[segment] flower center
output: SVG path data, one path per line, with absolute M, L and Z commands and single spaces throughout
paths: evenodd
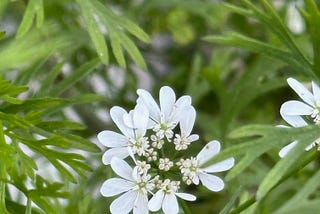
M 191 158 L 185 159 L 180 159 L 180 161 L 176 164 L 178 165 L 180 170 L 182 174 L 182 180 L 188 185 L 192 184 L 195 177 L 197 177 L 198 170 L 199 168 L 199 164 L 196 158 L 192 157 Z
M 319 109 L 320 107 L 317 106 L 313 111 L 311 115 L 311 118 L 313 118 L 313 120 L 315 123 L 315 124 L 319 125 L 320 123 L 320 116 L 319 112 L 320 114 Z
M 144 156 L 148 150 L 149 146 L 149 142 L 147 137 L 142 137 L 137 139 L 133 138 L 130 138 L 129 141 L 128 145 L 129 145 L 133 153 L 134 154 L 138 154 L 140 156 Z

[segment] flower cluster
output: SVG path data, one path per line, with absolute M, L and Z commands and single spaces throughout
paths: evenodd
M 320 125 L 320 87 L 316 83 L 312 81 L 311 86 L 312 84 L 312 92 L 309 91 L 303 84 L 292 78 L 288 78 L 287 81 L 289 85 L 299 96 L 303 101 L 293 100 L 288 101 L 282 104 L 280 109 L 280 113 L 283 119 L 289 124 L 293 127 L 301 127 L 306 126 L 310 124 L 315 124 Z M 279 157 L 283 157 L 291 150 L 296 146 L 298 142 L 294 141 L 281 149 L 279 153 Z M 318 151 L 320 149 L 319 144 L 320 138 L 305 148 L 306 151 L 308 151 L 314 147 L 318 147 Z
M 203 165 L 220 152 L 220 143 L 216 140 L 209 142 L 195 157 L 185 156 L 190 144 L 199 139 L 198 134 L 191 134 L 195 122 L 196 112 L 192 105 L 190 96 L 183 96 L 176 100 L 175 92 L 169 86 L 164 86 L 159 91 L 159 106 L 150 93 L 142 89 L 137 90 L 138 97 L 136 107 L 128 112 L 120 107 L 111 107 L 110 114 L 112 119 L 122 133 L 105 130 L 99 133 L 98 138 L 101 144 L 109 148 L 102 157 L 104 165 L 110 165 L 112 169 L 119 177 L 106 180 L 102 185 L 101 194 L 106 197 L 110 197 L 123 193 L 120 197 L 114 200 L 110 206 L 111 213 L 127 213 L 132 212 L 142 214 L 162 209 L 165 214 L 175 214 L 179 212 L 177 197 L 189 201 L 193 201 L 197 198 L 192 194 L 181 192 L 182 187 L 193 184 L 198 186 L 200 182 L 211 191 L 221 191 L 224 187 L 224 181 L 211 173 L 220 172 L 228 170 L 234 165 L 234 159 L 230 158 L 206 167 Z

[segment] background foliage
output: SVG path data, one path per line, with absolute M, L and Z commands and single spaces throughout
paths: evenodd
M 320 14 L 318 2 L 314 0 L 233 1 L 195 0 L 134 0 L 130 1 L 68 0 L 45 1 L 41 0 L 0 0 L 0 213 L 108 213 L 112 198 L 102 198 L 98 192 L 102 182 L 112 175 L 109 167 L 103 166 L 100 160 L 104 149 L 96 145 L 96 135 L 100 130 L 115 129 L 108 114 L 108 109 L 116 104 L 129 109 L 133 107 L 137 88 L 145 88 L 156 93 L 161 86 L 168 85 L 174 88 L 178 95 L 190 94 L 197 111 L 195 132 L 201 135 L 200 141 L 191 146 L 195 155 L 209 140 L 216 139 L 222 142 L 223 151 L 215 160 L 231 156 L 236 157 L 236 166 L 226 175 L 227 185 L 223 192 L 213 193 L 204 188 L 190 189 L 198 198 L 197 202 L 188 203 L 191 213 L 317 213 L 320 201 L 319 182 L 319 155 L 318 151 L 304 152 L 304 147 L 319 137 L 319 126 L 311 126 L 299 129 L 279 129 L 274 126 L 284 123 L 279 115 L 279 108 L 283 102 L 297 97 L 286 85 L 286 78 L 291 76 L 303 81 L 320 81 Z M 280 159 L 277 153 L 281 147 L 298 138 L 300 144 L 286 158 Z

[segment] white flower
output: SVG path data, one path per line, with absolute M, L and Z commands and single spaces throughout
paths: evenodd
M 198 185 L 200 180 L 202 184 L 210 190 L 216 192 L 221 191 L 224 187 L 224 183 L 222 179 L 214 175 L 208 174 L 211 173 L 220 172 L 228 170 L 233 167 L 234 163 L 234 158 L 229 158 L 220 162 L 214 164 L 204 168 L 202 167 L 208 160 L 212 158 L 220 152 L 220 143 L 214 140 L 209 142 L 198 154 L 196 158 L 184 159 L 180 160 L 178 164 L 182 174 L 183 174 L 183 180 L 188 184 L 194 183 L 194 184 Z
M 146 133 L 149 115 L 148 111 L 144 105 L 137 104 L 134 110 L 133 110 L 128 113 L 122 108 L 117 106 L 111 108 L 110 113 L 112 119 L 122 133 L 122 134 L 117 133 L 109 130 L 100 132 L 97 137 L 101 144 L 107 147 L 111 147 L 104 154 L 102 158 L 104 164 L 109 164 L 113 156 L 123 159 L 130 155 L 128 154 L 131 152 L 140 156 L 145 154 L 149 146 L 149 143 L 146 137 L 144 137 L 145 133 Z
M 150 200 L 148 204 L 149 210 L 154 212 L 160 210 L 161 206 L 163 211 L 166 214 L 177 214 L 179 211 L 179 207 L 177 199 L 177 197 L 181 198 L 188 201 L 194 201 L 197 199 L 194 195 L 186 193 L 181 193 L 177 192 L 179 188 L 179 182 L 177 181 L 171 181 L 167 179 L 161 183 L 161 187 L 153 196 Z
M 167 158 L 160 158 L 159 161 L 159 165 L 158 167 L 160 170 L 169 171 L 172 166 L 173 166 L 173 162 L 169 160 L 171 159 Z
M 296 80 L 292 78 L 288 78 L 287 81 L 290 86 L 299 96 L 304 102 L 299 101 L 295 100 L 288 101 L 282 104 L 280 111 L 281 116 L 291 125 L 295 127 L 299 127 L 307 125 L 307 124 L 303 117 L 310 116 L 316 124 L 320 124 L 320 117 L 319 113 L 320 105 L 320 89 L 318 85 L 314 82 L 312 82 L 312 93 L 302 84 Z
M 306 126 L 309 124 L 305 121 L 311 118 L 315 124 L 320 124 L 320 117 L 319 113 L 320 105 L 320 89 L 318 85 L 314 82 L 312 82 L 312 93 L 302 84 L 296 80 L 292 78 L 288 78 L 287 81 L 289 85 L 299 96 L 304 102 L 296 100 L 286 101 L 288 102 L 283 103 L 280 109 L 280 113 L 283 119 L 289 124 L 293 127 L 301 127 Z M 279 155 L 281 158 L 285 157 L 287 153 L 293 149 L 298 142 L 294 141 L 284 147 L 280 150 Z M 316 141 L 307 146 L 305 150 L 308 151 L 319 143 Z
M 178 150 L 186 150 L 191 143 L 191 142 L 195 141 L 199 139 L 199 135 L 195 134 L 190 135 L 194 125 L 196 116 L 196 113 L 195 109 L 191 106 L 185 108 L 183 115 L 180 120 L 180 123 L 179 123 L 181 134 L 176 134 L 174 139 L 175 149 Z
M 173 130 L 179 122 L 181 117 L 181 113 L 183 112 L 184 108 L 191 105 L 191 97 L 186 95 L 181 97 L 177 100 L 174 91 L 168 86 L 161 87 L 159 94 L 160 108 L 149 92 L 145 90 L 141 89 L 137 90 L 138 97 L 137 102 L 145 105 L 149 111 L 150 117 L 149 123 L 149 127 L 153 129 L 160 138 L 166 137 L 170 141 L 174 134 Z
M 150 175 L 142 175 L 138 174 L 136 170 L 132 169 L 125 161 L 114 156 L 111 161 L 111 166 L 115 173 L 123 178 L 111 178 L 105 181 L 102 186 L 100 190 L 101 194 L 106 197 L 111 197 L 123 193 L 123 194 L 112 202 L 110 206 L 110 212 L 114 214 L 128 214 L 132 209 L 134 214 L 148 214 L 148 192 L 152 190 L 154 186 L 150 181 Z

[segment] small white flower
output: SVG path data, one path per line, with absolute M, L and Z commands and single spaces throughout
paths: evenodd
M 214 140 L 209 142 L 198 154 L 196 158 L 192 158 L 184 160 L 182 159 L 178 164 L 182 174 L 183 174 L 183 179 L 187 184 L 191 184 L 191 180 L 194 184 L 198 185 L 200 180 L 204 186 L 208 188 L 209 190 L 217 192 L 222 190 L 224 187 L 224 183 L 222 179 L 214 175 L 208 174 L 211 173 L 220 172 L 228 170 L 233 167 L 234 163 L 234 158 L 229 158 L 220 162 L 214 164 L 204 168 L 202 167 L 208 160 L 212 158 L 220 152 L 220 143 Z
M 177 150 L 186 150 L 191 143 L 191 142 L 195 141 L 199 139 L 199 135 L 195 134 L 190 135 L 194 125 L 196 116 L 196 112 L 194 108 L 191 106 L 188 107 L 187 106 L 183 112 L 183 113 L 179 123 L 181 134 L 176 134 L 175 137 L 174 142 L 176 151 Z
M 111 108 L 110 113 L 112 119 L 122 133 L 122 134 L 107 130 L 99 133 L 97 137 L 101 144 L 105 146 L 110 148 L 104 154 L 102 158 L 104 164 L 109 164 L 113 156 L 123 159 L 130 155 L 129 148 L 133 154 L 144 155 L 149 146 L 148 141 L 144 136 L 146 132 L 147 128 L 148 121 L 149 115 L 148 111 L 145 106 L 137 104 L 134 110 L 133 110 L 128 113 L 122 108 L 117 106 Z
M 145 161 L 141 161 L 137 160 L 136 163 L 136 169 L 138 173 L 138 174 L 143 175 L 143 174 L 147 174 L 149 169 L 151 168 L 151 165 L 146 163 Z
M 110 212 L 114 214 L 127 214 L 133 210 L 133 214 L 148 214 L 148 198 L 147 194 L 155 187 L 150 181 L 150 175 L 140 175 L 136 173 L 137 171 L 133 169 L 123 160 L 116 157 L 113 157 L 111 161 L 111 166 L 115 173 L 123 178 L 111 178 L 105 181 L 102 186 L 100 190 L 101 194 L 106 197 L 111 197 L 123 193 L 123 194 L 112 202 L 110 206 Z
M 151 138 L 152 144 L 151 142 L 152 147 L 156 148 L 157 149 L 161 149 L 164 143 L 164 139 L 159 137 L 160 136 L 155 135 L 151 135 L 150 140 Z
M 177 214 L 179 211 L 179 207 L 177 199 L 177 197 L 181 198 L 188 201 L 194 201 L 197 199 L 194 195 L 186 193 L 181 193 L 177 192 L 179 188 L 179 182 L 177 181 L 171 181 L 167 179 L 161 183 L 161 187 L 153 196 L 150 200 L 148 204 L 149 210 L 154 212 L 160 210 L 161 206 L 163 211 L 166 214 Z
M 174 136 L 173 130 L 179 122 L 181 118 L 181 114 L 184 108 L 191 105 L 191 97 L 186 95 L 181 97 L 176 101 L 176 96 L 173 90 L 169 86 L 161 87 L 159 94 L 160 108 L 149 92 L 145 90 L 141 89 L 136 90 L 139 97 L 136 102 L 145 105 L 149 111 L 150 114 L 149 127 L 153 129 L 160 138 L 166 137 L 168 141 Z
M 173 166 L 173 162 L 169 160 L 171 159 L 167 158 L 160 158 L 159 161 L 159 165 L 158 167 L 160 170 L 169 171 L 172 166 Z
M 285 121 L 293 127 L 301 127 L 306 126 L 309 124 L 305 121 L 311 118 L 315 124 L 320 124 L 320 116 L 319 112 L 320 106 L 320 89 L 318 85 L 314 82 L 312 82 L 312 93 L 302 84 L 296 80 L 292 78 L 288 78 L 287 81 L 289 85 L 299 96 L 304 102 L 296 100 L 286 101 L 288 102 L 283 103 L 280 109 L 280 114 Z M 286 156 L 295 146 L 299 142 L 295 141 L 283 147 L 280 151 L 278 155 L 282 158 Z M 319 144 L 316 141 L 307 146 L 305 150 L 308 151 L 315 146 Z
M 314 82 L 312 82 L 312 93 L 302 84 L 296 80 L 292 78 L 288 78 L 287 81 L 290 86 L 299 96 L 304 102 L 296 100 L 291 100 L 283 103 L 280 109 L 280 113 L 284 120 L 294 127 L 301 127 L 307 125 L 306 121 L 302 118 L 308 116 L 313 119 L 316 124 L 320 124 L 320 117 L 319 113 L 320 105 L 320 89 L 318 85 Z

